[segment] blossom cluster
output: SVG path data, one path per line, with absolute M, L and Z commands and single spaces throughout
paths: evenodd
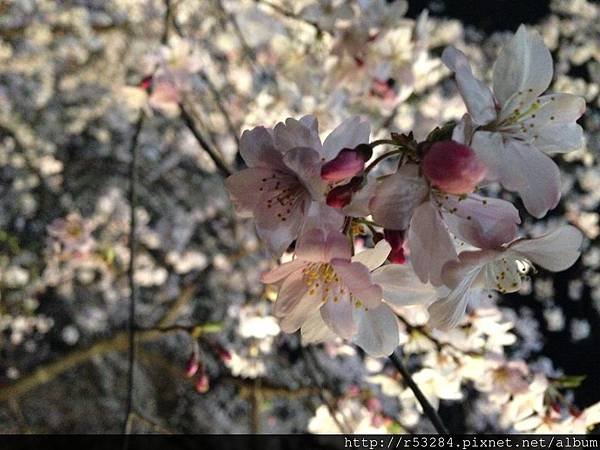
M 599 423 L 595 323 L 600 306 L 598 138 L 600 6 L 586 0 L 552 0 L 548 17 L 529 20 L 555 58 L 552 68 L 541 51 L 510 66 L 512 75 L 488 68 L 509 34 L 463 25 L 440 1 L 430 15 L 405 1 L 367 0 L 120 0 L 64 2 L 30 0 L 0 5 L 0 345 L 4 363 L 0 372 L 0 432 L 102 432 L 122 430 L 124 370 L 126 362 L 123 333 L 129 321 L 130 208 L 137 214 L 134 282 L 137 287 L 138 346 L 132 431 L 207 432 L 431 432 L 430 426 L 404 379 L 385 360 L 365 354 L 350 342 L 362 344 L 373 355 L 384 355 L 398 342 L 414 380 L 443 418 L 450 408 L 466 431 L 584 432 Z M 257 149 L 252 140 L 270 142 L 282 156 L 267 157 L 280 171 L 276 181 L 242 183 L 239 210 L 260 222 L 258 239 L 251 221 L 237 219 L 207 148 L 236 170 L 240 165 L 240 130 L 250 129 L 241 140 L 247 160 Z M 339 307 L 275 301 L 284 284 L 303 271 L 330 280 L 331 299 L 346 302 Z M 537 72 L 527 80 L 533 93 L 552 77 L 548 91 L 575 95 L 555 98 L 562 115 L 550 112 L 551 99 L 541 91 L 536 112 L 513 105 L 498 80 L 517 76 L 524 66 Z M 540 243 L 576 237 L 567 220 L 585 235 L 581 259 L 562 275 L 530 267 L 558 269 L 552 254 L 537 252 Z M 310 192 L 300 213 L 273 200 L 274 216 L 261 221 L 255 211 L 264 188 L 294 188 L 287 175 Z M 357 114 L 322 149 L 315 119 L 305 118 L 285 137 L 287 123 L 254 136 L 252 128 L 313 112 L 321 130 L 332 130 L 346 118 Z M 131 205 L 128 196 L 131 145 L 139 119 L 137 200 Z M 452 238 L 455 256 L 439 268 L 415 257 L 423 247 L 448 256 L 446 233 Z M 500 253 L 536 277 L 510 272 L 498 287 L 493 278 L 503 269 Z M 265 247 L 292 273 L 269 285 L 258 282 L 274 277 Z M 589 108 L 579 122 L 586 129 L 586 144 L 576 149 L 581 138 L 574 117 L 583 97 Z M 421 223 L 430 224 L 443 245 L 428 245 Z M 313 308 L 299 333 L 289 333 L 303 316 L 298 306 Z M 559 164 L 562 196 L 557 206 L 559 182 L 546 154 Z M 297 140 L 320 155 L 290 151 Z M 564 266 L 574 244 L 558 250 Z M 323 299 L 320 280 L 308 300 Z M 325 343 L 300 352 L 300 341 Z M 517 236 L 544 236 L 551 237 L 527 243 Z M 261 161 L 247 165 L 260 173 L 266 166 Z M 509 90 L 530 92 L 506 81 Z M 493 77 L 490 92 L 481 81 Z M 316 264 L 332 266 L 320 274 Z M 323 241 L 332 246 L 315 252 Z
M 552 58 L 540 35 L 522 26 L 500 52 L 494 65 L 493 91 L 474 76 L 466 56 L 454 47 L 446 48 L 441 59 L 455 75 L 457 85 L 468 111 L 458 123 L 442 124 L 419 143 L 409 134 L 392 133 L 390 139 L 370 141 L 370 124 L 356 116 L 344 121 L 321 142 L 315 116 L 287 120 L 270 129 L 260 126 L 243 133 L 239 150 L 248 167 L 228 178 L 226 186 L 239 213 L 254 218 L 258 234 L 277 258 L 294 243 L 293 259 L 264 274 L 261 281 L 280 287 L 274 310 L 284 332 L 300 331 L 304 343 L 322 342 L 336 336 L 353 341 L 373 356 L 390 355 L 399 344 L 397 310 L 412 305 L 427 305 L 432 326 L 445 330 L 460 325 L 472 296 L 491 289 L 502 293 L 519 291 L 522 280 L 536 265 L 553 272 L 568 269 L 580 255 L 582 235 L 574 226 L 564 225 L 535 238 L 518 238 L 520 215 L 514 205 L 504 199 L 484 197 L 476 192 L 483 186 L 494 182 L 519 195 L 528 213 L 539 219 L 558 204 L 560 196 L 560 172 L 548 155 L 576 150 L 583 144 L 583 130 L 575 121 L 585 112 L 585 99 L 572 94 L 546 93 L 553 76 Z M 370 162 L 375 146 L 388 145 L 392 149 Z M 356 252 L 357 240 L 373 243 L 375 247 Z M 380 168 L 392 157 L 399 159 L 394 168 Z

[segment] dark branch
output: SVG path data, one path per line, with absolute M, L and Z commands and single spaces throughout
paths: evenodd
M 137 295 L 137 290 L 134 278 L 135 272 L 135 261 L 137 248 L 136 233 L 137 176 L 138 164 L 138 140 L 143 124 L 144 118 L 144 114 L 140 113 L 130 145 L 130 150 L 131 158 L 129 168 L 129 193 L 130 215 L 129 245 L 130 255 L 128 271 L 128 283 L 130 288 L 129 309 L 129 322 L 128 326 L 129 344 L 128 376 L 127 385 L 126 413 L 123 428 L 123 433 L 127 435 L 133 404 L 134 374 L 135 356 L 136 319 L 135 319 Z
M 413 379 L 400 358 L 397 353 L 392 353 L 389 358 L 402 376 L 405 382 L 412 391 L 419 402 L 423 410 L 439 434 L 449 434 L 448 430 L 434 408 L 432 406 Z

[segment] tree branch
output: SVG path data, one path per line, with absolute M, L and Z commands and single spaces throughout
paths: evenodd
M 143 125 L 144 117 L 144 113 L 142 112 L 137 122 L 130 146 L 131 159 L 129 169 L 129 193 L 130 215 L 129 246 L 130 254 L 128 270 L 128 282 L 130 290 L 129 307 L 128 339 L 129 349 L 127 387 L 126 410 L 123 432 L 127 435 L 133 403 L 135 352 L 136 322 L 135 315 L 136 311 L 137 289 L 135 282 L 135 261 L 137 248 L 136 237 L 136 232 L 137 176 L 138 154 L 138 139 Z
M 412 391 L 419 402 L 423 410 L 439 434 L 449 434 L 448 430 L 439 416 L 436 411 L 429 402 L 423 393 L 415 382 L 397 353 L 392 353 L 389 358 L 402 376 L 405 382 Z

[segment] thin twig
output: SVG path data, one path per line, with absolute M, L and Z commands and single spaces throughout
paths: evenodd
M 129 246 L 130 254 L 128 272 L 128 282 L 130 290 L 129 307 L 129 322 L 128 326 L 129 340 L 129 352 L 126 407 L 126 413 L 124 424 L 123 433 L 127 434 L 133 403 L 135 352 L 136 320 L 135 318 L 137 295 L 137 288 L 135 282 L 135 261 L 137 248 L 136 237 L 136 232 L 137 176 L 138 154 L 138 139 L 143 125 L 144 115 L 142 112 L 136 124 L 134 134 L 131 141 L 130 150 L 131 158 L 129 168 L 129 193 L 130 215 Z
M 184 122 L 199 144 L 207 153 L 223 176 L 228 176 L 233 173 L 216 150 L 212 147 L 204 137 L 196 125 L 194 119 L 183 104 L 180 104 L 181 116 Z
M 389 358 L 402 376 L 405 382 L 412 391 L 419 402 L 425 414 L 429 419 L 439 434 L 448 434 L 450 433 L 437 413 L 413 379 L 398 354 L 394 352 Z

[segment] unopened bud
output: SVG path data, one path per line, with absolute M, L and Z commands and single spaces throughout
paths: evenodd
M 394 230 L 384 229 L 384 237 L 386 241 L 390 244 L 391 248 L 390 254 L 389 254 L 387 259 L 392 263 L 397 264 L 404 264 L 406 261 L 405 251 L 404 250 L 405 234 L 403 230 Z
M 346 148 L 342 149 L 334 159 L 322 165 L 321 174 L 322 179 L 332 182 L 342 181 L 360 174 L 364 170 L 365 164 L 372 156 L 372 148 L 367 144 L 362 144 L 353 149 Z
M 447 193 L 454 194 L 462 194 L 474 191 L 477 185 L 484 177 L 486 173 L 486 167 L 478 158 L 474 151 L 469 147 L 454 141 L 447 140 L 435 142 L 427 151 L 422 162 L 422 167 L 425 177 L 430 181 L 432 185 Z
M 207 377 L 206 373 L 202 373 L 197 379 L 195 383 L 195 388 L 198 393 L 206 393 L 209 389 L 210 385 L 208 375 Z
M 326 200 L 326 204 L 334 208 L 342 208 L 348 205 L 352 201 L 352 197 L 354 193 L 360 189 L 363 184 L 363 177 L 353 177 L 350 182 L 344 185 L 333 188 L 328 194 Z
M 193 352 L 195 353 L 192 353 L 186 364 L 186 375 L 188 378 L 192 377 L 197 373 L 200 368 L 200 362 L 197 353 Z

